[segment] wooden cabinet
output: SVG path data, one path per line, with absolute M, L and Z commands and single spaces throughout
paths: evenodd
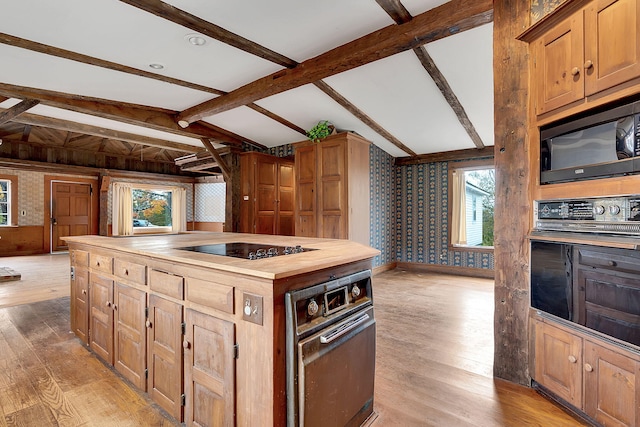
M 156 295 L 149 295 L 148 318 L 146 323 L 147 329 L 147 339 L 148 357 L 147 361 L 148 371 L 147 389 L 150 397 L 176 419 L 182 421 L 182 393 L 183 373 L 182 338 L 183 306 L 177 303 Z
M 540 115 L 624 83 L 640 76 L 640 32 L 638 27 L 640 16 L 640 0 L 594 0 L 551 28 L 532 43 L 533 63 L 533 77 L 536 113 Z
M 235 426 L 235 329 L 233 323 L 189 309 L 186 309 L 186 332 L 183 345 L 184 351 L 185 392 L 186 398 L 185 419 L 186 425 L 193 425 L 214 427 Z
M 295 186 L 293 161 L 286 159 L 255 152 L 241 154 L 241 181 L 240 232 L 264 234 L 294 235 Z
M 116 282 L 114 290 L 114 301 L 112 305 L 113 312 L 114 368 L 139 389 L 146 390 L 146 379 L 145 375 L 146 363 L 146 333 L 145 326 L 146 292 Z
M 591 336 L 580 331 L 558 326 L 547 320 L 534 318 L 535 345 L 533 379 L 550 391 L 605 426 L 640 426 L 640 355 L 595 339 Z
M 89 343 L 89 272 L 87 268 L 81 267 L 77 265 L 72 265 L 72 272 L 70 294 L 71 301 L 70 314 L 71 329 L 80 340 L 87 344 Z
M 297 186 L 296 201 L 296 236 L 317 237 L 352 240 L 368 245 L 369 241 L 370 207 L 369 142 L 353 133 L 342 133 L 329 137 L 319 143 L 308 141 L 295 144 L 295 169 Z

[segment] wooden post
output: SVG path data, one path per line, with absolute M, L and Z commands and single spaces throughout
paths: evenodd
M 105 172 L 101 172 L 99 179 L 99 235 L 104 236 L 109 236 L 108 223 L 108 194 L 111 178 Z
M 225 156 L 226 164 L 227 165 L 230 179 L 225 179 L 226 185 L 226 202 L 224 232 L 236 232 L 239 230 L 240 216 L 241 180 L 241 175 L 239 150 L 233 148 L 230 153 Z
M 529 277 L 528 273 L 529 245 L 526 236 L 529 230 L 530 208 L 530 186 L 528 122 L 529 93 L 529 68 L 528 45 L 515 39 L 529 24 L 530 0 L 494 0 L 494 113 L 496 186 L 495 221 L 495 265 L 494 376 L 525 385 L 529 385 L 528 309 L 529 305 Z

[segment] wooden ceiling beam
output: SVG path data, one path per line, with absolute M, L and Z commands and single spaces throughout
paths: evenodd
M 242 140 L 229 134 L 200 123 L 194 123 L 187 129 L 182 128 L 175 122 L 176 111 L 114 101 L 98 98 L 69 94 L 53 91 L 0 83 L 0 95 L 23 99 L 36 99 L 45 105 L 134 125 L 198 139 L 205 137 L 211 138 L 220 143 L 241 146 Z
M 1 113 L 0 114 L 0 126 L 12 120 L 16 117 L 34 107 L 39 104 L 39 101 L 34 99 L 26 99 L 17 104 Z
M 405 23 L 409 21 L 413 18 L 409 11 L 402 4 L 399 0 L 376 0 L 379 6 L 381 6 L 385 11 L 397 24 L 401 24 Z
M 305 61 L 291 69 L 284 69 L 247 84 L 226 94 L 202 103 L 185 110 L 178 115 L 177 120 L 191 123 L 206 117 L 232 109 L 303 85 L 312 83 L 333 75 L 356 68 L 369 63 L 475 27 L 491 22 L 493 18 L 493 0 L 451 0 L 451 1 L 417 16 L 410 21 L 401 25 L 392 25 L 376 31 Z
M 220 168 L 226 183 L 227 182 L 231 182 L 232 177 L 231 175 L 231 171 L 229 167 L 220 154 L 211 143 L 210 141 L 205 138 L 204 137 L 201 141 L 205 147 L 211 154 Z
M 445 162 L 452 161 L 467 160 L 483 158 L 494 158 L 494 147 L 491 146 L 480 149 L 473 149 L 455 150 L 451 151 L 427 154 L 422 154 L 417 156 L 407 157 L 399 157 L 395 158 L 394 162 L 396 166 L 402 166 L 426 163 Z
M 13 119 L 14 122 L 35 126 L 41 126 L 49 128 L 101 137 L 123 141 L 136 144 L 158 147 L 185 152 L 196 152 L 201 150 L 201 147 L 150 137 L 94 126 L 43 116 L 25 113 Z M 4 110 L 0 109 L 0 112 Z
M 298 63 L 295 61 L 256 43 L 242 37 L 214 24 L 164 2 L 157 0 L 119 0 L 122 2 L 145 11 L 158 17 L 166 19 L 172 22 L 232 46 L 243 51 L 280 65 L 287 68 L 295 67 Z
M 416 156 L 416 153 L 402 143 L 402 142 L 367 115 L 335 90 L 329 85 L 323 81 L 318 81 L 313 84 L 321 90 L 348 111 L 380 135 L 404 152 L 412 156 Z

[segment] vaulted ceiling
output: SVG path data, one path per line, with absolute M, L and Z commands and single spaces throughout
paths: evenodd
M 171 159 L 204 150 L 209 141 L 217 148 L 247 143 L 264 149 L 305 139 L 305 132 L 321 120 L 328 120 L 339 129 L 357 132 L 394 157 L 419 156 L 434 153 L 489 149 L 493 146 L 492 0 L 320 0 L 169 0 L 58 0 L 53 2 L 24 0 L 4 2 L 0 19 L 0 138 L 75 145 L 91 150 L 114 148 L 135 157 L 142 150 L 155 157 Z

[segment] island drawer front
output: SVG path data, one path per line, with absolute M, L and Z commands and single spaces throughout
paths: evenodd
M 120 260 L 116 258 L 114 261 L 114 274 L 118 277 L 140 284 L 145 285 L 146 283 L 146 266 L 139 264 Z
M 111 274 L 113 270 L 113 258 L 109 256 L 99 255 L 92 252 L 89 257 L 90 261 L 90 267 L 95 270 L 97 270 Z
M 149 274 L 149 283 L 150 289 L 174 298 L 182 300 L 184 299 L 184 279 L 183 277 L 166 272 L 152 269 Z
M 75 249 L 71 251 L 71 262 L 73 265 L 80 266 L 88 266 L 89 264 L 89 252 L 87 251 Z
M 227 313 L 234 314 L 234 287 L 214 282 L 191 278 L 187 278 L 186 299 L 191 302 L 213 308 Z

